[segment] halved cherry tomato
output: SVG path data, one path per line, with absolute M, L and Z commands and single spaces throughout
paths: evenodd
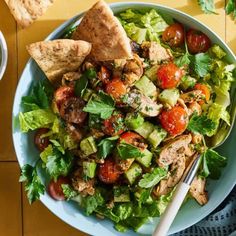
M 112 95 L 114 99 L 119 99 L 121 96 L 126 94 L 126 87 L 125 85 L 120 78 L 116 77 L 112 79 L 106 86 L 106 92 L 111 95 Z
M 184 108 L 182 108 L 182 107 L 178 105 L 166 111 L 162 111 L 162 112 L 159 117 L 160 121 L 161 124 L 164 129 L 173 136 L 176 135 L 178 135 L 184 132 L 187 126 L 188 122 L 188 115 Z
M 145 149 L 147 145 L 144 142 L 144 141 L 143 137 L 138 134 L 134 132 L 129 131 L 124 133 L 120 136 L 119 142 L 120 141 L 121 142 L 123 141 L 127 143 L 135 146 L 141 149 L 141 150 Z
M 49 138 L 47 137 L 42 138 L 41 136 L 44 134 L 48 133 L 49 131 L 49 129 L 45 128 L 41 128 L 37 130 L 34 137 L 34 142 L 36 146 L 40 152 L 44 151 L 44 150 L 49 144 Z
M 66 177 L 61 176 L 59 177 L 58 177 L 57 181 L 51 180 L 48 186 L 48 192 L 51 197 L 56 200 L 65 200 L 65 196 L 63 192 L 62 186 L 60 185 L 65 184 L 69 184 L 70 182 L 68 178 Z
M 183 71 L 173 63 L 171 61 L 170 63 L 164 64 L 161 65 L 157 71 L 157 82 L 159 87 L 163 89 L 173 88 L 176 87 L 179 83 L 183 75 Z
M 188 49 L 190 53 L 194 54 L 202 52 L 206 52 L 209 49 L 211 45 L 211 40 L 208 38 L 209 37 L 200 31 L 193 29 L 189 29 L 191 30 L 188 30 L 186 37 Z
M 99 72 L 98 71 L 98 76 L 100 80 L 101 80 L 103 84 L 107 84 L 110 80 L 109 81 L 111 74 L 111 72 L 106 68 L 108 67 L 102 66 L 101 67 L 101 68 Z
M 170 45 L 172 47 L 176 47 L 181 46 L 184 42 L 184 29 L 182 25 L 183 24 L 178 23 L 174 23 L 166 28 L 162 35 L 162 37 L 163 41 Z
M 115 113 L 117 114 L 112 113 L 114 114 L 108 119 L 104 120 L 103 125 L 104 123 L 104 127 L 103 129 L 104 133 L 110 136 L 117 135 L 119 135 L 124 132 L 124 116 L 120 113 Z
M 64 86 L 60 87 L 55 91 L 54 96 L 55 101 L 58 107 L 59 109 L 61 105 L 66 99 L 71 97 L 74 96 L 74 88 L 70 86 Z
M 209 89 L 207 85 L 199 83 L 197 83 L 194 87 L 194 89 L 199 90 L 200 90 L 203 92 L 201 93 L 205 95 L 205 99 L 198 102 L 200 103 L 198 104 L 202 105 L 204 104 L 204 100 L 207 102 L 208 102 L 210 98 L 210 94 L 211 94 Z
M 98 172 L 98 176 L 100 180 L 101 181 L 107 184 L 112 184 L 118 181 L 119 178 L 121 173 L 119 169 L 119 167 L 114 161 L 110 159 L 106 159 L 104 163 L 99 165 Z

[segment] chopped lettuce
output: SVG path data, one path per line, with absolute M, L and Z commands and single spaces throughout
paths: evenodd
M 213 45 L 210 49 L 210 51 L 213 55 L 214 56 L 218 58 L 218 59 L 222 59 L 226 54 L 222 48 L 218 45 Z
M 38 128 L 47 127 L 50 125 L 48 124 L 52 124 L 56 118 L 55 114 L 52 113 L 52 111 L 43 109 L 39 109 L 28 112 L 22 113 L 19 114 L 19 116 L 20 128 L 22 132 L 27 132 L 30 130 L 34 130 Z
M 216 95 L 215 102 L 216 103 L 222 105 L 224 107 L 228 107 L 230 104 L 230 96 L 229 92 L 231 83 L 227 81 L 221 81 L 220 86 L 214 86 L 214 91 Z
M 53 147 L 51 144 L 47 146 L 44 150 L 44 151 L 41 152 L 40 155 L 41 160 L 45 163 L 47 163 L 48 157 L 53 155 Z
M 138 11 L 137 11 L 129 9 L 124 12 L 120 13 L 119 16 L 120 21 L 124 28 L 127 34 L 130 38 L 138 43 L 142 43 L 144 41 L 158 41 L 159 43 L 159 37 L 161 33 L 165 30 L 168 25 L 163 18 L 159 15 L 157 11 L 153 9 L 148 12 L 144 14 L 142 14 Z
M 165 210 L 172 198 L 173 194 L 175 190 L 175 187 L 171 192 L 165 195 L 161 195 L 157 201 L 157 205 L 160 215 L 164 213 Z

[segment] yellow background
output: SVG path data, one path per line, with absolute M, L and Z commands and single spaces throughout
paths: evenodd
M 18 27 L 15 22 L 3 0 L 0 0 L 0 29 L 6 37 L 9 53 L 9 57 L 7 69 L 4 77 L 0 84 L 0 236 L 49 236 L 54 235 L 58 236 L 73 235 L 80 236 L 84 234 L 67 225 L 55 216 L 39 202 L 37 202 L 30 206 L 26 198 L 22 185 L 18 183 L 19 173 L 19 169 L 12 143 L 11 130 L 11 112 L 13 99 L 17 83 L 25 64 L 29 57 L 24 47 L 29 43 L 42 40 L 55 28 L 69 18 L 89 8 L 97 0 L 55 0 L 54 5 L 50 7 L 44 16 L 37 20 L 33 25 L 28 28 L 23 30 Z M 230 16 L 226 16 L 223 8 L 225 5 L 225 0 L 219 0 L 215 1 L 218 15 L 207 15 L 202 13 L 197 4 L 197 0 L 157 0 L 152 2 L 169 6 L 185 12 L 195 17 L 207 25 L 221 37 L 232 49 L 236 54 L 236 25 L 233 21 Z M 106 2 L 119 2 L 110 0 Z

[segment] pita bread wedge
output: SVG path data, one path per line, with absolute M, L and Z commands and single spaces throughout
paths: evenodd
M 78 41 L 67 39 L 60 39 L 58 40 L 48 41 L 44 41 L 31 44 L 27 46 L 27 49 L 32 58 L 34 59 L 52 83 L 56 83 L 62 78 L 63 74 L 77 70 L 91 50 L 91 44 L 87 42 L 79 40 Z
M 75 32 L 73 33 L 72 38 L 78 40 L 78 39 L 87 41 L 92 43 L 92 48 L 91 55 L 95 60 L 100 61 L 105 61 L 117 59 L 123 59 L 132 58 L 132 53 L 130 43 L 130 41 L 118 19 L 113 15 L 113 13 L 107 4 L 102 0 L 100 0 L 86 13 L 81 22 L 78 26 Z
M 37 18 L 45 13 L 47 9 L 54 1 L 55 0 L 5 0 L 6 3 L 15 19 L 22 28 L 24 28 L 28 26 L 34 22 Z

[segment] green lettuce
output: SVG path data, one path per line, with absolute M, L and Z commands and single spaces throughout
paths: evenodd
M 172 198 L 173 194 L 175 190 L 175 187 L 171 192 L 165 195 L 161 195 L 157 201 L 157 207 L 159 211 L 160 215 L 164 213 L 165 210 Z
M 40 156 L 41 160 L 45 163 L 47 163 L 48 157 L 48 156 L 52 156 L 53 154 L 53 147 L 51 144 L 47 146 L 40 154 Z
M 141 12 L 134 10 L 129 9 L 124 12 L 120 13 L 118 17 L 126 32 L 129 38 L 130 38 L 138 43 L 142 43 L 144 41 L 155 41 L 159 42 L 159 37 L 164 30 L 168 27 L 168 25 L 163 18 L 159 15 L 157 11 L 153 9 L 143 14 Z
M 30 130 L 34 130 L 38 128 L 47 127 L 51 124 L 53 123 L 56 118 L 55 114 L 53 114 L 50 110 L 42 109 L 38 109 L 29 112 L 21 113 L 19 115 L 20 128 L 22 132 L 27 132 Z

